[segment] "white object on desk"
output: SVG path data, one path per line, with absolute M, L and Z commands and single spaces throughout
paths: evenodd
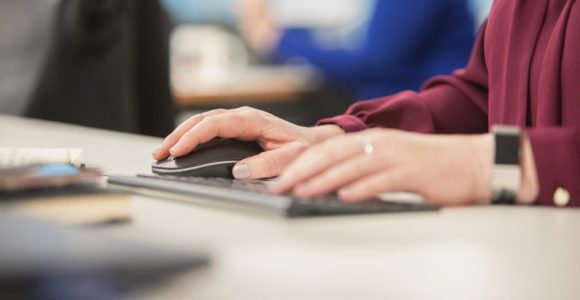
M 42 164 L 55 163 L 72 164 L 78 166 L 82 165 L 82 149 L 76 148 L 18 148 L 0 147 L 0 166 L 18 166 L 41 163 Z

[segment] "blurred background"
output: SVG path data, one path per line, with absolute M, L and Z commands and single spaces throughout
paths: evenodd
M 247 105 L 263 109 L 299 124 L 310 125 L 319 118 L 341 113 L 351 103 L 408 89 L 417 90 L 426 79 L 437 74 L 448 74 L 466 64 L 478 26 L 486 19 L 492 0 L 314 0 L 100 0 L 0 0 L 0 113 L 18 115 L 156 136 L 165 136 L 178 123 L 192 114 L 219 107 L 230 108 Z

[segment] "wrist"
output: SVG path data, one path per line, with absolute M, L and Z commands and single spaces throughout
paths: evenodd
M 518 204 L 533 204 L 539 195 L 539 184 L 537 174 L 531 143 L 528 137 L 524 134 L 522 137 L 522 148 L 521 153 L 520 164 L 522 171 L 522 184 L 517 196 L 517 200 Z
M 521 183 L 517 194 L 516 203 L 526 205 L 533 204 L 539 195 L 539 186 L 531 144 L 527 136 L 523 133 L 521 143 L 519 164 L 521 171 Z M 481 181 L 486 183 L 482 186 L 486 189 L 481 191 L 479 195 L 489 203 L 492 196 L 492 190 L 491 186 L 494 164 L 494 158 L 495 140 L 493 134 L 485 134 L 476 139 L 476 145 L 475 149 L 480 165 L 483 165 L 481 174 L 483 178 Z
M 475 171 L 475 177 L 474 192 L 476 203 L 487 204 L 491 203 L 492 194 L 491 185 L 494 162 L 494 146 L 495 146 L 493 134 L 484 134 L 470 137 L 474 161 Z

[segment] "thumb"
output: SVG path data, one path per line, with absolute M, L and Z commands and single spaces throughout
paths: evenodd
M 257 155 L 238 162 L 234 167 L 232 171 L 234 178 L 239 179 L 260 179 L 274 177 L 279 175 L 285 167 L 301 154 L 306 148 L 296 143 L 292 143 L 273 150 L 263 152 Z

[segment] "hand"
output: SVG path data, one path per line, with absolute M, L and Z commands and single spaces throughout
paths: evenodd
M 493 161 L 493 137 L 489 135 L 465 136 L 442 136 L 418 134 L 386 129 L 372 129 L 358 133 L 345 135 L 331 139 L 310 148 L 284 171 L 275 190 L 280 193 L 292 190 L 299 196 L 309 198 L 337 191 L 344 201 L 361 201 L 381 193 L 396 192 L 410 192 L 420 194 L 431 202 L 444 205 L 458 205 L 488 202 L 491 196 L 490 187 L 491 170 Z M 363 148 L 367 139 L 366 154 Z
M 240 32 L 251 47 L 259 52 L 266 53 L 270 51 L 277 44 L 280 37 L 280 31 L 274 23 L 269 13 L 267 4 L 265 0 L 239 0 L 238 3 L 239 7 L 238 11 L 239 25 Z
M 233 171 L 235 177 L 240 179 L 245 178 L 257 179 L 277 176 L 292 161 L 307 148 L 330 137 L 345 133 L 337 126 L 331 125 L 309 128 L 295 125 L 262 111 L 247 107 L 230 110 L 219 109 L 193 116 L 178 127 L 167 137 L 159 149 L 153 153 L 155 159 L 160 160 L 170 156 L 179 157 L 189 153 L 198 145 L 206 142 L 216 137 L 233 138 L 248 141 L 258 141 L 265 151 L 257 156 L 245 159 L 237 163 Z

